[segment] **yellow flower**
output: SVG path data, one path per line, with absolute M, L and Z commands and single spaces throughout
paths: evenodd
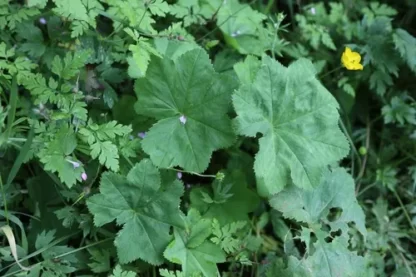
M 349 70 L 363 70 L 363 66 L 364 65 L 360 64 L 361 58 L 360 54 L 358 52 L 354 52 L 348 47 L 346 47 L 344 52 L 343 52 L 341 60 L 343 65 Z

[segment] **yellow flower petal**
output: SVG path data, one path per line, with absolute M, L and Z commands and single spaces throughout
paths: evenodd
M 347 56 L 348 55 L 353 52 L 352 51 L 349 47 L 346 47 L 344 52 Z
M 360 54 L 356 52 L 352 52 L 349 57 L 352 62 L 360 63 L 361 59 L 361 58 Z
M 349 47 L 345 47 L 345 49 L 342 55 L 341 60 L 342 64 L 349 70 L 363 70 L 363 65 L 360 64 L 361 60 L 361 55 L 357 52 L 353 52 Z

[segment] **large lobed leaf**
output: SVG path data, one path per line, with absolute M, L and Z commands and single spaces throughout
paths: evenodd
M 232 80 L 221 74 L 215 72 L 206 52 L 201 49 L 196 49 L 187 52 L 174 61 L 167 58 L 154 57 L 148 67 L 145 78 L 137 79 L 135 86 L 135 90 L 138 97 L 138 101 L 135 106 L 136 112 L 159 120 L 148 132 L 142 143 L 143 149 L 150 157 L 154 164 L 161 167 L 179 166 L 190 171 L 202 172 L 207 168 L 212 152 L 218 149 L 228 147 L 233 143 L 235 136 L 231 127 L 231 122 L 226 113 L 229 107 L 230 95 L 234 88 Z
M 313 190 L 309 191 L 292 186 L 286 188 L 281 192 L 271 198 L 270 203 L 273 208 L 283 213 L 283 217 L 294 219 L 298 221 L 310 224 L 318 224 L 322 221 L 326 223 L 330 226 L 332 231 L 341 230 L 343 235 L 347 235 L 349 227 L 347 223 L 354 222 L 358 230 L 365 236 L 367 233 L 365 226 L 365 215 L 357 201 L 355 195 L 355 185 L 351 176 L 342 167 L 331 171 L 327 171 L 320 185 Z M 337 219 L 330 221 L 326 219 L 332 208 L 338 208 L 342 210 L 341 214 Z
M 123 225 L 123 229 L 118 234 L 115 241 L 120 262 L 127 263 L 137 259 L 141 259 L 152 264 L 161 264 L 163 260 L 163 252 L 171 239 L 169 229 L 171 225 L 181 227 L 183 222 L 179 208 L 180 198 L 183 193 L 183 185 L 177 180 L 162 186 L 159 172 L 149 160 L 143 160 L 133 168 L 126 177 L 108 172 L 103 174 L 100 186 L 100 193 L 93 196 L 87 201 L 88 208 L 94 216 L 94 222 L 97 227 L 116 220 L 118 225 Z
M 339 276 L 358 277 L 371 276 L 367 270 L 364 257 L 360 256 L 355 253 L 350 251 L 345 244 L 345 242 L 337 238 L 330 243 L 324 242 L 326 241 L 319 237 L 315 245 L 315 250 L 313 254 L 300 260 L 293 256 L 289 256 L 287 267 L 285 268 L 278 264 L 274 267 L 270 268 L 266 275 L 268 277 L 276 276 L 285 277 L 330 277 Z
M 235 121 L 238 134 L 253 137 L 260 133 L 264 136 L 259 141 L 260 149 L 256 156 L 254 168 L 256 175 L 259 194 L 266 196 L 277 193 L 282 190 L 291 179 L 297 187 L 308 189 L 316 187 L 320 182 L 323 174 L 328 165 L 339 160 L 348 154 L 349 148 L 347 140 L 338 127 L 338 105 L 335 99 L 321 84 L 316 78 L 314 68 L 310 60 L 300 59 L 287 67 L 265 56 L 253 82 L 244 84 L 240 88 L 233 96 L 233 103 L 238 116 Z
M 192 189 L 190 195 L 191 207 L 196 209 L 202 214 L 204 218 L 216 218 L 222 226 L 228 223 L 239 221 L 248 221 L 249 219 L 248 214 L 256 209 L 259 203 L 259 198 L 255 191 L 248 188 L 245 180 L 245 176 L 241 173 L 236 171 L 234 172 L 226 172 L 226 178 L 221 182 L 217 180 L 212 184 L 213 191 L 206 187 L 196 187 Z M 215 189 L 219 182 L 223 187 L 227 187 L 230 189 L 226 191 L 227 197 L 221 197 Z M 213 201 L 212 203 L 207 203 L 204 199 L 204 195 L 208 195 Z
M 327 171 L 320 185 L 311 192 L 294 186 L 287 187 L 281 192 L 271 198 L 270 203 L 273 208 L 281 212 L 284 217 L 307 223 L 307 227 L 303 227 L 298 238 L 305 242 L 307 252 L 305 257 L 299 260 L 293 256 L 289 257 L 288 267 L 281 272 L 281 276 L 354 276 L 367 276 L 364 258 L 349 250 L 349 224 L 353 223 L 366 239 L 367 231 L 365 225 L 365 216 L 355 197 L 355 186 L 352 177 L 342 168 L 338 168 L 331 171 Z M 335 207 L 340 211 L 338 217 L 327 219 Z M 327 231 L 322 228 L 324 224 L 330 226 Z M 311 239 L 313 234 L 316 239 Z M 336 231 L 341 232 L 338 236 Z
M 216 264 L 226 262 L 226 257 L 224 251 L 217 245 L 209 241 L 208 238 L 211 234 L 212 230 L 211 225 L 211 220 L 203 218 L 200 215 L 196 210 L 190 209 L 186 218 L 187 225 L 188 227 L 186 231 L 181 229 L 175 228 L 174 231 L 174 239 L 165 250 L 164 255 L 169 261 L 182 265 L 182 270 L 185 276 L 193 276 L 201 272 L 203 277 L 219 276 L 219 273 Z

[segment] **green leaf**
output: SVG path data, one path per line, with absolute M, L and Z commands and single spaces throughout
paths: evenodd
M 2 30 L 7 24 L 9 28 L 9 29 L 14 30 L 18 25 L 32 17 L 39 14 L 40 13 L 38 9 L 36 8 L 28 8 L 19 6 L 14 9 L 4 10 L 3 12 L 0 8 L 0 26 Z M 6 3 L 6 5 L 10 5 L 9 8 L 11 8 L 13 4 Z M 7 16 L 2 18 L 3 13 L 4 14 L 8 15 Z M 0 5 L 1 7 L 1 2 Z
M 405 123 L 416 124 L 416 108 L 406 103 L 404 100 L 397 96 L 394 96 L 391 100 L 390 104 L 385 105 L 382 109 L 382 114 L 384 118 L 384 122 L 387 124 L 392 123 L 399 123 L 402 127 Z
M 74 21 L 73 20 L 71 28 L 72 26 L 71 36 L 72 38 L 76 38 L 80 36 L 86 32 L 89 28 L 89 24 L 83 21 Z
M 239 247 L 243 244 L 243 241 L 238 238 L 235 238 L 236 233 L 247 225 L 247 222 L 243 221 L 234 222 L 221 227 L 220 226 L 217 220 L 213 220 L 213 232 L 215 236 L 210 240 L 218 245 L 220 245 L 223 250 L 227 253 L 232 253 L 237 251 Z
M 166 167 L 179 166 L 189 171 L 203 172 L 207 168 L 213 151 L 230 146 L 233 142 L 235 137 L 231 127 L 231 121 L 226 115 L 229 105 L 230 94 L 233 89 L 233 84 L 226 76 L 215 72 L 206 52 L 200 49 L 187 52 L 174 61 L 167 58 L 162 59 L 155 57 L 150 63 L 145 77 L 137 80 L 135 86 L 135 90 L 138 97 L 138 101 L 135 106 L 136 112 L 159 120 L 148 132 L 142 143 L 143 149 L 157 166 Z
M 165 258 L 174 263 L 181 264 L 184 276 L 192 276 L 197 273 L 201 273 L 205 276 L 218 276 L 219 273 L 215 263 L 220 263 L 225 262 L 226 259 L 225 254 L 220 247 L 206 240 L 205 240 L 210 233 L 204 232 L 204 228 L 206 229 L 210 227 L 210 222 L 200 217 L 191 210 L 187 217 L 187 225 L 191 227 L 189 231 L 184 231 L 174 227 L 174 235 L 175 239 L 169 244 L 164 253 Z
M 42 9 L 45 7 L 48 1 L 49 0 L 28 0 L 27 3 L 28 7 L 33 7 L 35 6 Z
M 87 21 L 90 19 L 89 18 L 86 7 L 83 4 L 81 0 L 52 0 L 56 3 L 56 8 L 52 9 L 58 14 L 71 20 L 78 20 Z
M 398 172 L 397 168 L 396 168 L 389 166 L 385 166 L 376 170 L 376 181 L 380 183 L 391 190 L 394 190 L 396 186 L 399 181 L 396 176 Z
M 372 73 L 370 77 L 370 88 L 375 90 L 380 96 L 383 96 L 389 87 L 393 86 L 393 80 L 391 76 L 391 75 L 384 71 L 377 69 L 372 72 Z
M 119 168 L 119 150 L 116 144 L 115 145 L 116 138 L 124 137 L 132 131 L 131 126 L 126 126 L 119 124 L 114 120 L 101 125 L 90 122 L 86 128 L 80 128 L 79 132 L 89 144 L 91 149 L 91 157 L 95 159 L 98 158 L 100 163 L 101 164 L 114 171 L 117 172 Z
M 341 230 L 343 236 L 348 236 L 348 223 L 354 222 L 357 228 L 365 238 L 367 232 L 365 226 L 365 216 L 355 197 L 355 185 L 351 176 L 343 168 L 336 168 L 332 172 L 327 171 L 320 185 L 313 190 L 309 191 L 293 186 L 288 187 L 270 199 L 270 205 L 275 209 L 283 213 L 284 217 L 310 224 L 316 224 L 323 222 L 329 225 L 332 231 Z M 334 219 L 329 220 L 330 210 L 334 208 L 341 209 L 341 215 Z
M 169 5 L 163 0 L 154 0 L 150 2 L 148 4 L 150 12 L 154 15 L 161 16 L 159 17 L 164 17 L 169 11 Z
M 325 241 L 325 235 L 318 231 L 316 235 L 318 238 L 314 245 L 315 250 L 312 255 L 299 261 L 296 258 L 292 257 L 292 261 L 289 262 L 289 270 L 303 274 L 298 276 L 306 277 L 308 276 L 312 277 L 317 276 L 323 277 L 342 276 L 360 277 L 369 275 L 366 274 L 366 266 L 364 257 L 359 256 L 354 252 L 349 251 L 346 240 L 338 238 L 329 243 Z M 306 273 L 308 275 L 302 275 Z
M 94 225 L 100 226 L 116 220 L 118 225 L 124 225 L 115 240 L 119 259 L 121 263 L 128 263 L 135 260 L 140 259 L 152 264 L 161 264 L 163 260 L 163 251 L 171 239 L 169 229 L 171 225 L 182 226 L 183 222 L 179 208 L 180 197 L 183 193 L 183 186 L 178 180 L 161 184 L 160 174 L 150 160 L 143 160 L 132 168 L 127 177 L 107 172 L 102 175 L 100 186 L 100 193 L 89 198 L 86 205 L 94 216 Z
M 155 47 L 158 52 L 159 53 L 167 58 L 174 60 L 178 59 L 180 56 L 189 51 L 200 48 L 199 47 L 195 42 L 172 40 L 165 37 L 160 37 L 162 38 L 155 38 L 154 41 Z
M 202 218 L 200 214 L 197 210 L 191 208 L 188 212 L 188 216 L 187 217 L 189 226 L 187 226 L 187 230 L 191 229 L 188 238 L 188 242 L 187 246 L 191 248 L 197 247 L 203 243 L 212 233 L 212 226 L 211 228 L 212 223 L 210 219 Z
M 137 275 L 136 273 L 131 271 L 127 271 L 123 270 L 121 266 L 119 265 L 117 265 L 114 269 L 112 275 L 109 276 L 112 277 L 136 277 Z
M 91 258 L 94 262 L 88 263 L 88 265 L 91 269 L 92 272 L 97 273 L 107 272 L 111 270 L 110 263 L 110 253 L 109 251 L 105 249 L 101 250 L 92 248 L 87 248 L 88 252 L 91 254 Z
M 260 69 L 261 63 L 256 57 L 252 56 L 247 56 L 244 62 L 239 62 L 234 65 L 234 69 L 238 77 L 241 84 L 248 85 L 254 82 L 258 71 Z
M 327 91 L 315 77 L 315 71 L 312 63 L 305 59 L 301 59 L 292 64 L 287 68 L 268 57 L 264 57 L 260 68 L 253 83 L 244 85 L 233 95 L 233 103 L 238 116 L 235 120 L 237 130 L 239 134 L 252 137 L 261 132 L 263 136 L 259 141 L 260 149 L 256 156 L 254 168 L 256 174 L 258 190 L 262 197 L 280 192 L 291 179 L 297 187 L 310 189 L 319 185 L 326 166 L 339 160 L 347 155 L 349 151 L 349 146 L 345 137 L 338 127 L 338 104 L 331 94 Z
M 158 56 L 159 56 L 159 54 L 156 49 L 153 48 L 149 42 L 142 38 L 139 38 L 136 45 L 131 45 L 130 44 L 129 49 L 132 53 L 132 60 L 129 59 L 129 65 L 135 67 L 136 67 L 136 65 L 140 72 L 137 72 L 140 74 L 132 74 L 131 70 L 134 70 L 129 68 L 129 76 L 133 78 L 138 78 L 144 76 L 146 72 L 151 56 L 151 54 Z M 131 63 L 135 63 L 134 65 Z
M 66 54 L 63 60 L 58 56 L 55 56 L 52 63 L 52 69 L 51 67 L 52 72 L 61 77 L 68 80 L 77 75 L 82 67 L 85 65 L 90 55 L 89 51 L 83 50 L 85 51 L 79 51 L 73 54 L 70 51 Z
M 43 231 L 39 234 L 37 236 L 35 244 L 35 248 L 38 250 L 39 250 L 50 245 L 55 238 L 55 234 L 56 232 L 55 230 L 51 230 L 49 231 Z
M 191 206 L 199 210 L 204 217 L 209 218 L 215 218 L 223 225 L 231 222 L 248 220 L 248 213 L 253 212 L 259 203 L 259 198 L 255 192 L 248 188 L 244 178 L 245 176 L 238 172 L 232 172 L 234 173 L 227 174 L 225 179 L 221 182 L 215 181 L 212 186 L 212 191 L 205 187 L 193 188 L 190 194 Z M 225 198 L 218 194 L 218 190 L 217 189 L 219 184 L 223 184 L 223 187 L 230 185 L 231 187 L 227 193 L 231 196 Z M 204 197 L 204 194 L 213 199 L 212 203 L 207 203 Z
M 224 38 L 227 44 L 242 54 L 251 54 L 260 56 L 266 51 L 270 50 L 277 53 L 280 55 L 281 49 L 284 45 L 285 41 L 279 38 L 276 33 L 277 31 L 276 27 L 281 23 L 276 23 L 276 25 L 269 23 L 265 25 L 264 22 L 267 18 L 265 15 L 255 10 L 248 3 L 239 3 L 242 1 L 233 0 L 229 1 L 222 1 L 222 5 L 217 14 L 217 23 L 224 35 Z
M 362 12 L 366 15 L 370 17 L 381 16 L 387 16 L 385 17 L 393 16 L 397 14 L 397 11 L 391 7 L 386 4 L 383 3 L 383 4 L 376 2 L 371 2 L 369 6 L 370 7 L 365 7 Z
M 367 274 L 365 259 L 353 252 L 349 251 L 344 241 L 336 238 L 330 243 L 325 242 L 324 238 L 321 233 L 318 233 L 318 237 L 313 254 L 307 256 L 299 260 L 293 256 L 289 256 L 286 269 L 281 263 L 276 263 L 277 261 L 268 269 L 266 276 L 269 277 L 277 276 L 288 277 L 322 277 L 345 276 L 353 277 L 372 276 Z
M 398 50 L 401 56 L 407 63 L 409 67 L 412 71 L 416 73 L 416 38 L 411 35 L 406 31 L 402 29 L 398 28 L 399 29 L 396 29 L 393 35 L 393 41 L 397 50 Z
M 99 158 L 99 160 L 100 164 L 104 165 L 108 168 L 116 172 L 119 168 L 119 158 L 118 149 L 116 145 L 109 141 L 97 141 L 91 145 L 91 157 L 94 159 Z
M 78 162 L 78 166 L 74 166 L 72 162 L 72 158 L 68 157 L 73 153 L 77 145 L 76 137 L 74 131 L 67 127 L 62 127 L 58 132 L 52 141 L 48 142 L 37 154 L 41 161 L 44 165 L 44 169 L 49 171 L 53 173 L 57 171 L 60 180 L 70 188 L 78 181 L 81 181 L 81 175 L 84 171 L 83 166 Z

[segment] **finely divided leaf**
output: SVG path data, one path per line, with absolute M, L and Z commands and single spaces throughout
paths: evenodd
M 411 35 L 406 31 L 402 29 L 398 28 L 399 29 L 396 29 L 393 35 L 393 41 L 397 50 L 398 50 L 403 59 L 406 61 L 410 69 L 414 72 L 416 72 L 416 38 Z
M 81 0 L 53 0 L 55 3 L 57 7 L 53 9 L 56 13 L 60 15 L 68 18 L 71 20 L 77 20 L 88 21 L 89 19 L 86 7 L 84 5 Z
M 157 166 L 164 167 L 179 166 L 189 171 L 203 172 L 208 166 L 212 152 L 218 149 L 230 146 L 235 139 L 230 120 L 226 114 L 229 106 L 230 95 L 234 88 L 232 81 L 224 75 L 218 74 L 214 70 L 206 52 L 200 48 L 185 53 L 174 61 L 167 58 L 162 59 L 157 57 L 152 58 L 147 70 L 146 77 L 136 80 L 135 89 L 139 101 L 135 105 L 136 112 L 159 120 L 148 132 L 142 143 L 143 149 Z
M 119 259 L 121 263 L 128 263 L 135 260 L 140 259 L 152 264 L 161 264 L 163 260 L 163 252 L 171 239 L 169 229 L 171 225 L 182 226 L 183 222 L 179 208 L 180 198 L 183 193 L 183 185 L 177 181 L 161 186 L 160 173 L 149 160 L 143 160 L 133 168 L 126 177 L 108 172 L 103 174 L 100 187 L 100 193 L 93 196 L 87 201 L 88 208 L 94 216 L 94 222 L 97 227 L 116 220 L 118 225 L 124 225 L 115 240 Z
M 60 180 L 70 188 L 75 185 L 77 181 L 81 181 L 81 175 L 84 169 L 81 163 L 77 168 L 70 162 L 74 159 L 71 156 L 75 149 L 77 145 L 76 137 L 74 131 L 70 128 L 66 127 L 62 127 L 55 136 L 53 140 L 47 143 L 37 154 L 41 161 L 44 165 L 44 169 L 53 173 L 57 172 Z
M 313 65 L 309 60 L 301 59 L 286 67 L 268 57 L 265 57 L 253 83 L 243 85 L 233 96 L 233 103 L 238 116 L 235 121 L 238 132 L 242 135 L 253 137 L 260 133 L 264 136 L 259 141 L 260 149 L 256 156 L 254 167 L 257 179 L 258 190 L 261 195 L 267 196 L 281 191 L 290 180 L 298 187 L 309 189 L 318 186 L 324 172 L 328 165 L 339 160 L 347 155 L 349 150 L 348 142 L 338 127 L 338 105 L 335 99 L 321 84 L 315 77 L 315 71 Z

